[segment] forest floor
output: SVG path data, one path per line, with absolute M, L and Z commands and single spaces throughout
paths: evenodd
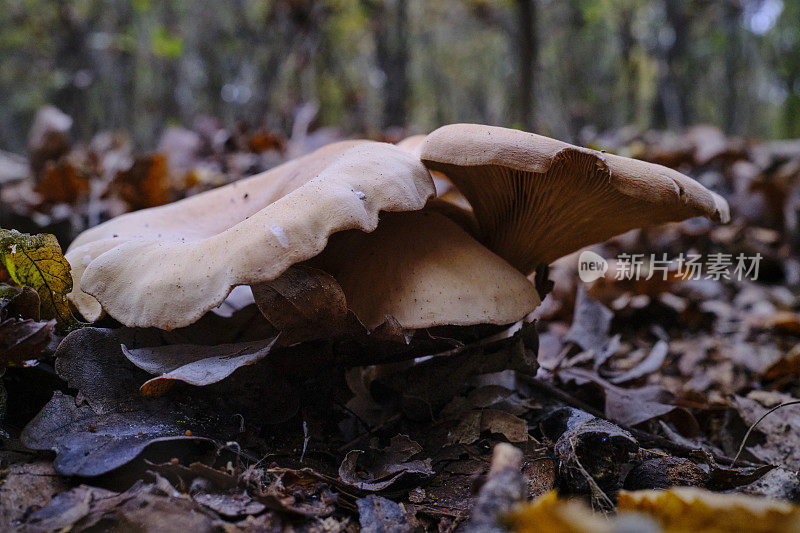
M 367 366 L 340 363 L 341 347 L 322 342 L 306 344 L 205 387 L 178 385 L 160 399 L 143 400 L 139 387 L 153 376 L 130 362 L 157 344 L 219 345 L 257 340 L 264 320 L 253 305 L 229 307 L 191 326 L 167 333 L 122 327 L 109 318 L 64 337 L 55 334 L 37 362 L 8 367 L 2 379 L 7 395 L 0 461 L 0 524 L 26 531 L 85 530 L 338 531 L 487 530 L 511 504 L 542 497 L 556 489 L 561 496 L 576 496 L 597 513 L 615 513 L 619 491 L 685 486 L 800 502 L 800 405 L 791 405 L 800 398 L 800 231 L 800 140 L 765 143 L 725 138 L 714 128 L 697 127 L 681 135 L 625 129 L 581 140 L 588 146 L 664 164 L 684 172 L 727 198 L 734 220 L 726 226 L 696 220 L 628 233 L 590 249 L 609 261 L 609 272 L 591 283 L 580 281 L 577 254 L 559 260 L 549 271 L 555 286 L 529 322 L 505 331 L 484 328 L 437 333 L 413 358 Z M 191 130 L 170 129 L 154 154 L 138 155 L 123 135 L 104 133 L 88 144 L 70 144 L 62 134 L 33 140 L 27 161 L 0 153 L 0 227 L 55 234 L 64 248 L 83 228 L 120 213 L 170 201 L 261 170 L 332 139 L 326 131 L 295 140 L 244 127 L 229 133 L 208 121 Z M 675 260 L 697 254 L 704 266 L 698 277 L 678 270 L 674 261 L 664 273 L 653 268 L 650 254 Z M 513 473 L 502 486 L 524 483 L 519 494 L 501 494 L 494 479 L 502 473 L 504 446 L 508 442 L 523 454 L 509 459 Z M 633 254 L 642 254 L 644 274 L 633 280 L 623 272 Z M 739 258 L 757 258 L 758 272 L 736 271 Z

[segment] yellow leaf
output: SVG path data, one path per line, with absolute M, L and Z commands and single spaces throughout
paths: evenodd
M 518 533 L 550 532 L 555 533 L 601 533 L 615 531 L 658 531 L 662 533 L 737 533 L 743 531 L 758 533 L 792 533 L 800 531 L 800 506 L 768 499 L 738 494 L 722 494 L 690 487 L 665 490 L 619 491 L 618 496 L 618 516 L 612 520 L 598 513 L 593 513 L 584 502 L 576 500 L 559 499 L 554 491 L 529 503 L 518 507 L 505 517 L 511 530 Z
M 60 246 L 55 236 L 49 234 L 27 235 L 14 230 L 0 229 L 0 260 L 14 282 L 21 286 L 27 286 L 36 290 L 40 299 L 42 320 L 56 319 L 59 331 L 64 332 L 75 329 L 81 325 L 72 315 L 66 296 L 72 289 L 72 278 L 70 272 L 70 265 L 64 257 Z
M 557 492 L 553 491 L 540 497 L 528 504 L 518 507 L 506 516 L 506 521 L 509 525 L 511 530 L 517 533 L 537 533 L 541 532 L 556 533 L 604 533 L 613 531 L 613 524 L 601 515 L 593 513 L 584 503 L 576 500 L 558 499 Z
M 684 487 L 663 491 L 649 490 L 629 492 L 621 491 L 618 496 L 619 513 L 634 511 L 647 514 L 656 520 L 666 533 L 717 533 L 736 532 L 746 530 L 753 533 L 786 533 L 800 531 L 800 507 L 789 503 L 738 494 L 720 494 L 696 488 Z

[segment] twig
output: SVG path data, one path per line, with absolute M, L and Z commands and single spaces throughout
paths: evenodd
M 745 435 L 739 447 L 737 452 L 732 461 L 731 466 L 732 468 L 742 452 L 748 438 L 755 427 L 770 414 L 779 409 L 783 407 L 800 404 L 800 400 L 792 400 L 794 401 L 785 402 L 778 405 L 772 408 L 765 413 L 754 423 L 750 426 Z
M 507 512 L 515 505 L 524 500 L 527 493 L 527 486 L 520 472 L 521 468 L 523 455 L 522 451 L 507 443 L 500 443 L 495 446 L 486 482 L 480 490 L 476 499 L 469 522 L 464 529 L 464 533 L 500 533 L 505 530 L 498 525 L 498 517 Z
M 308 426 L 305 418 L 302 423 L 303 430 L 304 434 L 304 438 L 302 452 L 300 458 L 300 463 L 303 463 L 304 458 L 310 438 L 308 432 Z
M 573 459 L 580 473 L 585 479 L 591 490 L 593 503 L 595 500 L 604 505 L 603 510 L 610 511 L 614 509 L 614 504 L 608 496 L 597 483 L 591 474 L 584 468 L 577 455 L 574 451 L 576 444 L 573 439 L 570 439 L 570 443 L 573 449 Z

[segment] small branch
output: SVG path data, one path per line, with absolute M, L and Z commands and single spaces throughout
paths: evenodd
M 523 454 L 520 450 L 507 443 L 501 443 L 495 446 L 491 463 L 486 482 L 480 489 L 469 523 L 464 529 L 465 533 L 498 533 L 504 531 L 500 526 L 498 519 L 504 513 L 508 511 L 519 502 L 524 501 L 527 495 L 527 487 L 521 472 Z
M 772 408 L 765 413 L 754 423 L 748 429 L 740 445 L 736 454 L 731 463 L 731 467 L 733 467 L 742 452 L 747 440 L 754 428 L 770 414 L 783 407 L 800 404 L 800 400 L 795 400 L 782 403 Z

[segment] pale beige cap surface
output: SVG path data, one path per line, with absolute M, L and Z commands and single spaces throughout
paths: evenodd
M 221 303 L 233 287 L 274 279 L 290 266 L 321 253 L 332 233 L 350 229 L 374 231 L 381 211 L 420 210 L 435 191 L 429 173 L 411 153 L 386 143 L 349 141 L 328 146 L 262 174 L 172 204 L 125 215 L 82 233 L 66 253 L 76 277 L 71 300 L 88 319 L 99 316 L 99 306 L 91 301 L 92 295 L 104 310 L 125 325 L 171 329 L 191 324 L 207 311 Z

